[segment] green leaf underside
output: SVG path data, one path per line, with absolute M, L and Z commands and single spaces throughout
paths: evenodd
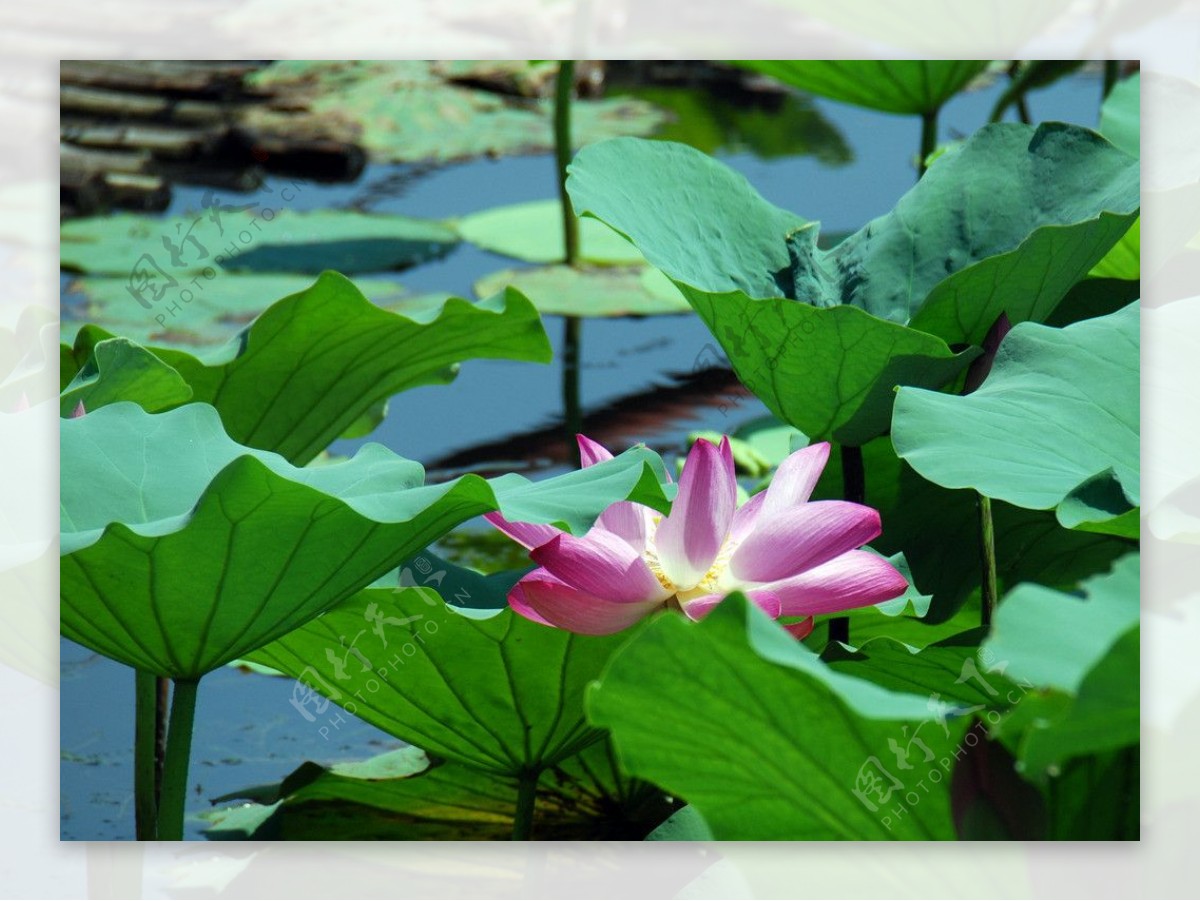
M 296 463 L 307 462 L 353 425 L 369 409 L 397 393 L 419 385 L 447 383 L 454 378 L 453 364 L 473 358 L 498 358 L 547 362 L 552 352 L 536 309 L 517 291 L 509 290 L 477 303 L 453 297 L 411 319 L 376 307 L 344 276 L 328 271 L 304 290 L 272 305 L 235 341 L 200 358 L 181 350 L 150 348 L 164 362 L 175 369 L 192 388 L 192 400 L 215 405 L 231 438 L 249 446 L 276 451 Z M 76 340 L 75 356 L 85 356 L 87 346 L 106 334 L 90 326 Z
M 1023 585 L 1008 594 L 998 609 L 993 634 L 984 647 L 994 666 L 1031 688 L 1017 707 L 994 728 L 998 735 L 1014 748 L 1028 778 L 1038 781 L 1053 775 L 1069 760 L 1137 745 L 1140 737 L 1140 698 L 1139 555 L 1131 554 L 1119 560 L 1110 573 L 1090 579 L 1081 586 L 1084 599 L 1032 585 Z
M 939 388 L 960 372 L 973 353 L 952 354 L 947 342 L 979 343 L 1002 311 L 1013 321 L 1045 318 L 1073 285 L 1096 264 L 1136 218 L 1139 198 L 1137 164 L 1089 130 L 1055 124 L 1035 129 L 1007 124 L 986 127 L 945 158 L 887 214 L 827 251 L 818 248 L 816 227 L 764 201 L 740 175 L 688 147 L 620 138 L 582 150 L 572 164 L 568 186 L 575 208 L 624 234 L 677 285 L 722 344 L 740 378 L 777 414 L 811 436 L 860 443 L 886 431 L 893 387 L 898 383 Z
M 843 102 L 891 113 L 919 114 L 936 110 L 986 68 L 988 61 L 968 60 L 738 60 L 737 64 L 769 76 L 801 90 Z
M 955 378 L 978 353 L 974 348 L 956 354 L 939 338 L 873 317 L 856 308 L 845 306 L 823 309 L 789 301 L 752 299 L 740 292 L 713 296 L 681 283 L 678 287 L 724 348 L 739 379 L 776 415 L 815 440 L 829 439 L 857 446 L 885 432 L 891 419 L 895 385 L 902 384 L 938 388 Z
M 1001 311 L 1013 322 L 1044 319 L 1072 286 L 1121 238 L 1137 216 L 1140 195 L 1138 163 L 1089 130 L 1052 122 L 1036 128 L 1014 124 L 988 125 L 948 153 L 887 213 L 827 251 L 817 248 L 817 227 L 766 203 L 741 176 L 690 148 L 627 138 L 583 149 L 572 164 L 568 188 L 577 211 L 601 220 L 631 239 L 652 263 L 672 278 L 712 294 L 740 290 L 758 299 L 789 297 L 822 307 L 853 304 L 882 319 L 912 326 L 951 342 L 979 343 Z
M 486 209 L 461 218 L 455 225 L 462 239 L 489 251 L 531 263 L 549 264 L 564 261 L 565 255 L 561 204 L 556 200 L 528 202 Z M 610 228 L 594 219 L 578 220 L 581 261 L 601 265 L 635 265 L 644 263 L 644 259 L 634 246 Z
M 308 762 L 277 785 L 264 786 L 215 799 L 220 802 L 246 797 L 259 803 L 215 810 L 205 817 L 213 823 L 205 837 L 222 840 L 265 839 L 306 840 L 505 840 L 512 835 L 517 781 L 485 773 L 453 762 L 430 761 L 422 750 L 408 747 L 357 763 L 327 768 Z M 628 782 L 615 773 L 606 744 L 600 742 L 542 774 L 532 833 L 540 840 L 640 838 L 653 821 L 647 819 L 666 811 L 663 802 L 629 787 Z
M 78 404 L 83 403 L 86 410 L 95 410 L 104 405 L 123 400 L 132 401 L 152 412 L 184 403 L 192 398 L 192 390 L 179 373 L 146 349 L 125 338 L 114 338 L 98 342 L 82 369 L 78 369 L 60 396 L 60 415 L 71 416 Z
M 984 386 L 969 395 L 961 397 L 908 388 L 898 390 L 891 437 L 899 455 L 925 478 L 948 488 L 972 488 L 987 496 L 1030 509 L 1049 509 L 1070 502 L 1060 519 L 1066 525 L 1101 521 L 1125 514 L 1138 505 L 1140 450 L 1139 303 L 1134 303 L 1119 312 L 1058 329 L 1029 323 L 1018 325 L 1004 338 Z
M 886 556 L 903 551 L 917 589 L 933 597 L 927 619 L 930 624 L 948 622 L 968 601 L 978 606 L 980 565 L 977 554 L 961 552 L 964 536 L 976 536 L 979 526 L 976 494 L 970 490 L 949 490 L 924 479 L 897 457 L 889 438 L 879 438 L 863 447 L 867 503 L 880 510 L 883 532 L 871 545 Z M 1072 590 L 1080 580 L 1107 570 L 1115 560 L 1132 549 L 1129 541 L 1122 538 L 1063 528 L 1052 512 L 1021 509 L 1000 501 L 992 502 L 998 577 L 1001 592 L 1022 582 L 1037 582 L 1062 590 Z M 812 496 L 816 499 L 841 499 L 844 491 L 840 455 L 833 454 Z
M 905 792 L 904 780 L 923 776 L 952 752 L 963 723 L 949 722 L 949 736 L 932 718 L 928 697 L 895 694 L 871 683 L 834 672 L 742 598 L 735 595 L 698 624 L 662 615 L 617 653 L 587 699 L 590 721 L 609 730 L 625 770 L 687 800 L 705 820 L 717 840 L 949 838 L 953 836 L 945 778 L 901 817 L 887 816 Z M 916 728 L 935 758 L 925 763 L 923 752 L 912 755 L 912 770 L 898 768 L 888 740 L 905 745 L 906 729 Z M 880 763 L 902 784 L 885 798 L 861 800 L 853 791 L 866 785 Z
M 1083 599 L 1038 585 L 1022 584 L 1004 596 L 996 612 L 992 634 L 985 645 L 997 660 L 1006 662 L 1006 674 L 1013 678 L 1070 693 L 1076 692 L 1085 676 L 1123 634 L 1138 623 L 1140 610 L 1140 561 L 1137 554 L 1128 554 L 1117 562 L 1110 573 L 1093 577 L 1082 584 Z
M 266 200 L 262 206 L 275 207 L 271 220 L 265 220 L 258 208 L 223 211 L 213 219 L 213 212 L 166 218 L 128 214 L 70 220 L 61 227 L 60 265 L 65 270 L 130 278 L 147 253 L 158 272 L 156 280 L 174 279 L 186 283 L 207 270 L 316 274 L 331 268 L 356 274 L 399 269 L 442 256 L 459 241 L 455 232 L 443 223 L 400 216 L 341 210 L 296 211 L 278 208 L 279 201 Z
M 543 315 L 564 315 L 591 317 L 676 314 L 691 312 L 691 307 L 675 287 L 654 270 L 644 268 L 578 268 L 561 265 L 519 270 L 505 270 L 490 274 L 477 281 L 473 287 L 477 296 L 485 296 L 511 286 L 526 296 Z
M 1116 146 L 1132 156 L 1140 156 L 1140 72 L 1120 81 L 1115 85 L 1102 105 L 1099 131 Z
M 114 659 L 148 672 L 193 679 L 278 637 L 359 590 L 467 519 L 500 508 L 513 521 L 560 521 L 581 532 L 611 502 L 632 495 L 663 509 L 661 461 L 641 448 L 605 465 L 535 484 L 513 474 L 489 482 L 469 475 L 444 485 L 422 486 L 423 469 L 376 444 L 367 445 L 346 463 L 298 469 L 279 456 L 239 446 L 224 434 L 215 409 L 198 403 L 153 416 L 131 403 L 118 403 L 79 418 L 62 420 L 61 618 L 63 635 Z
M 250 659 L 285 672 L 366 721 L 430 753 L 496 775 L 513 776 L 542 769 L 568 757 L 597 739 L 600 734 L 583 723 L 582 692 L 611 654 L 629 635 L 583 636 L 537 624 L 505 609 L 481 619 L 478 613 L 469 616 L 442 602 L 435 588 L 422 586 L 403 590 L 369 589 L 251 655 Z M 396 623 L 374 630 L 365 613 L 381 614 Z M 351 644 L 357 653 L 342 662 Z M 372 672 L 364 672 L 363 660 L 370 661 Z
M 981 678 L 975 675 L 983 669 L 976 661 L 982 630 L 976 629 L 941 640 L 918 651 L 893 638 L 879 637 L 860 642 L 854 650 L 835 642 L 821 656 L 836 671 L 863 678 L 894 691 L 928 696 L 966 707 L 1006 708 L 1012 704 L 1011 691 L 1015 686 L 1001 674 L 991 674 Z

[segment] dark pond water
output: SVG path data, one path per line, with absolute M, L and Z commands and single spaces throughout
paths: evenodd
M 824 232 L 852 231 L 887 211 L 912 184 L 920 128 L 914 117 L 892 116 L 799 97 L 773 118 L 722 107 L 721 122 L 667 136 L 694 140 L 745 175 L 769 201 L 821 222 Z M 643 440 L 665 453 L 683 450 L 689 432 L 705 428 L 729 433 L 767 412 L 756 399 L 729 394 L 719 406 L 710 382 L 689 386 L 689 375 L 714 361 L 711 336 L 694 315 L 637 319 L 592 319 L 583 323 L 581 402 L 586 415 L 604 411 L 604 421 L 620 431 L 623 418 L 640 411 L 654 411 L 655 431 L 647 434 L 642 417 L 626 443 Z M 188 838 L 199 838 L 204 824 L 193 816 L 209 807 L 208 799 L 247 786 L 280 780 L 306 759 L 326 763 L 367 757 L 399 743 L 351 716 L 325 735 L 291 706 L 291 682 L 228 668 L 205 677 L 197 709 Z M 504 446 L 514 436 L 535 435 L 561 417 L 559 367 L 491 361 L 466 362 L 455 383 L 411 390 L 393 402 L 388 420 L 369 438 L 437 470 L 441 462 L 499 459 L 472 449 Z M 129 839 L 133 832 L 131 753 L 134 675 L 128 670 L 68 641 L 61 642 L 61 834 L 64 839 Z M 354 184 L 306 184 L 293 203 L 295 210 L 347 207 L 442 219 L 504 204 L 554 196 L 553 159 L 539 156 L 477 161 L 426 171 L 411 167 L 371 165 Z M 474 280 L 513 263 L 466 244 L 447 257 L 394 276 L 412 292 L 447 291 L 469 298 Z M 1031 97 L 1034 120 L 1066 120 L 1095 127 L 1099 109 L 1100 81 L 1084 73 Z M 955 98 L 942 113 L 942 139 L 967 135 L 985 121 L 1000 89 L 997 85 Z M 199 209 L 205 188 L 178 186 L 168 216 Z M 708 100 L 687 90 L 672 98 L 683 115 Z M 558 317 L 546 317 L 557 360 L 563 328 Z M 779 135 L 793 136 L 802 153 L 782 154 Z M 345 454 L 364 442 L 342 441 L 332 449 Z

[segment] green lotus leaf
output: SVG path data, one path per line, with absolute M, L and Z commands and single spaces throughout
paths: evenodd
M 519 292 L 510 289 L 475 304 L 456 297 L 407 317 L 375 307 L 346 277 L 328 271 L 303 291 L 280 300 L 265 311 L 234 341 L 201 357 L 170 348 L 150 348 L 156 356 L 179 373 L 193 391 L 192 400 L 215 405 L 230 436 L 242 444 L 277 452 L 296 463 L 306 463 L 390 396 L 418 385 L 447 383 L 455 377 L 455 363 L 472 358 L 500 358 L 547 362 L 552 351 L 536 310 Z M 77 336 L 74 354 L 79 359 L 107 333 L 89 326 Z
M 737 64 L 769 76 L 801 90 L 839 101 L 891 113 L 921 114 L 935 111 L 985 69 L 989 63 L 984 60 L 738 60 Z
M 1036 585 L 1022 585 L 1006 595 L 997 610 L 992 636 L 983 645 L 996 668 L 1028 690 L 1016 709 L 995 727 L 998 734 L 1015 749 L 1028 779 L 1042 780 L 1069 759 L 1125 748 L 1138 743 L 1140 726 L 1140 591 L 1140 559 L 1136 553 L 1120 559 L 1110 573 L 1090 579 L 1082 585 L 1082 599 Z
M 211 207 L 208 212 L 166 218 L 129 214 L 69 220 L 61 226 L 60 265 L 65 270 L 127 277 L 133 286 L 136 272 L 149 274 L 157 287 L 168 289 L 170 298 L 189 286 L 196 295 L 222 275 L 217 270 L 274 273 L 282 272 L 318 274 L 328 268 L 355 273 L 400 269 L 447 254 L 459 241 L 455 232 L 441 222 L 345 210 L 298 211 L 278 208 L 280 201 L 269 199 L 249 207 Z M 153 296 L 154 288 L 141 292 Z
M 933 596 L 924 626 L 947 623 L 967 605 L 975 609 L 975 621 L 958 630 L 977 624 L 981 568 L 978 553 L 962 553 L 964 536 L 976 536 L 979 528 L 978 495 L 970 489 L 951 490 L 926 480 L 896 455 L 890 438 L 879 438 L 862 447 L 866 480 L 866 502 L 880 511 L 884 531 L 871 545 L 885 556 L 903 552 L 918 590 Z M 1053 512 L 1028 510 L 995 500 L 992 505 L 998 578 L 1001 592 L 1023 582 L 1036 582 L 1065 591 L 1073 590 L 1081 580 L 1105 571 L 1131 548 L 1128 539 L 1064 528 Z M 844 487 L 840 455 L 833 454 L 812 496 L 818 499 L 843 498 Z
M 973 629 L 939 641 L 919 649 L 908 646 L 895 638 L 875 637 L 864 642 L 856 641 L 853 649 L 837 643 L 827 647 L 821 656 L 834 670 L 868 680 L 891 690 L 935 697 L 943 701 L 977 708 L 1006 709 L 1014 703 L 1012 683 L 1002 674 L 982 675 L 983 666 L 977 662 L 980 640 L 983 636 L 982 629 Z
M 1139 504 L 1139 304 L 1135 302 L 1115 314 L 1079 322 L 1060 329 L 1028 323 L 1017 325 L 1003 340 L 984 385 L 973 393 L 962 397 L 902 387 L 897 394 L 891 437 L 898 454 L 925 478 L 948 488 L 972 488 L 987 496 L 1030 509 L 1059 509 L 1059 519 L 1065 526 L 1088 522 L 1093 531 L 1104 531 L 1102 522 L 1126 515 Z M 1123 535 L 1136 526 L 1136 516 L 1119 521 L 1112 530 Z
M 592 723 L 610 730 L 623 769 L 685 799 L 702 816 L 717 840 L 881 839 L 952 838 L 947 772 L 936 785 L 926 776 L 952 753 L 964 723 L 953 719 L 932 722 L 947 712 L 924 696 L 897 693 L 833 670 L 741 596 L 734 595 L 698 624 L 667 614 L 653 621 L 614 656 L 598 683 L 588 692 L 588 715 Z M 919 777 L 929 790 L 897 816 L 892 812 Z M 908 743 L 918 736 L 932 757 Z
M 901 383 L 937 389 L 955 377 L 971 357 L 952 353 L 947 342 L 979 343 L 1001 312 L 1015 322 L 1047 317 L 1070 288 L 1116 243 L 1136 218 L 1139 200 L 1137 163 L 1092 132 L 1074 126 L 998 124 L 984 128 L 949 153 L 890 212 L 829 250 L 819 249 L 816 227 L 764 201 L 743 178 L 711 158 L 683 146 L 623 138 L 582 149 L 572 164 L 568 187 L 575 209 L 603 221 L 625 235 L 677 285 L 722 344 L 740 378 L 775 413 L 814 438 L 830 437 L 856 445 L 887 430 L 892 388 Z
M 204 817 L 214 824 L 206 831 L 207 838 L 229 840 L 506 840 L 512 835 L 517 787 L 515 780 L 490 774 L 457 763 L 433 760 L 417 748 L 407 747 L 360 762 L 325 767 L 307 762 L 277 785 L 261 786 L 225 795 L 216 802 L 246 799 L 257 803 L 215 810 Z M 538 840 L 639 839 L 668 808 L 659 794 L 645 786 L 633 786 L 615 770 L 606 743 L 600 742 L 542 773 L 532 832 Z
M 509 611 L 470 611 L 442 602 L 438 571 L 405 579 L 407 588 L 365 590 L 311 622 L 250 655 L 250 659 L 295 677 L 299 686 L 312 690 L 375 726 L 434 755 L 496 775 L 510 777 L 539 772 L 575 754 L 600 736 L 583 722 L 582 692 L 611 654 L 629 635 L 583 636 L 535 623 Z M 465 599 L 447 592 L 445 600 L 460 604 Z
M 363 447 L 349 462 L 299 469 L 278 455 L 241 446 L 226 436 L 215 408 L 195 403 L 154 416 L 132 403 L 116 403 L 79 418 L 61 420 L 61 634 L 140 671 L 192 680 L 281 636 L 347 598 L 467 519 L 498 508 L 515 521 L 562 522 L 580 531 L 611 502 L 630 495 L 663 509 L 661 460 L 639 448 L 601 466 L 535 484 L 513 474 L 490 482 L 468 475 L 448 484 L 424 486 L 422 467 L 374 444 Z
M 60 411 L 62 416 L 71 416 L 78 404 L 83 403 L 86 410 L 95 410 L 104 405 L 122 400 L 135 402 L 148 411 L 152 412 L 184 403 L 192 398 L 192 390 L 179 373 L 148 350 L 125 338 L 110 338 L 98 342 L 92 349 L 85 364 L 76 371 L 60 396 Z M 68 355 L 70 365 L 74 360 Z
M 1099 131 L 1116 146 L 1132 156 L 1140 157 L 1140 72 L 1116 83 L 1102 104 Z

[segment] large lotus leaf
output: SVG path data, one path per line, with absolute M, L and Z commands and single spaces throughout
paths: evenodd
M 477 296 L 488 296 L 507 287 L 515 288 L 528 298 L 542 315 L 566 315 L 582 317 L 637 316 L 687 313 L 692 309 L 675 286 L 665 279 L 656 279 L 657 272 L 644 267 L 634 268 L 617 267 L 583 268 L 558 265 L 519 270 L 505 270 L 488 275 L 476 282 L 473 288 Z
M 978 354 L 974 347 L 956 354 L 939 337 L 876 318 L 850 305 L 821 309 L 789 300 L 753 299 L 741 291 L 714 295 L 678 281 L 678 287 L 724 348 L 739 379 L 776 415 L 815 440 L 829 439 L 858 446 L 887 431 L 891 420 L 895 386 L 903 384 L 937 389 L 954 379 Z
M 176 349 L 151 348 L 161 360 L 178 371 L 193 390 L 193 400 L 215 405 L 231 438 L 249 446 L 275 451 L 297 463 L 306 463 L 346 431 L 369 410 L 397 393 L 419 385 L 451 382 L 456 362 L 472 358 L 501 358 L 547 362 L 551 350 L 536 309 L 518 292 L 511 289 L 476 304 L 455 297 L 409 318 L 377 308 L 345 277 L 328 271 L 305 290 L 274 303 L 237 340 L 201 358 Z M 77 339 L 76 357 L 100 335 L 89 327 Z
M 920 649 L 910 647 L 895 638 L 877 637 L 864 642 L 856 640 L 853 650 L 839 643 L 829 645 L 821 657 L 836 671 L 868 680 L 895 691 L 919 694 L 968 707 L 1005 709 L 1014 703 L 1013 686 L 1003 673 L 983 676 L 977 660 L 982 630 L 977 629 L 952 636 Z
M 1077 692 L 1085 676 L 1101 659 L 1123 634 L 1138 623 L 1140 610 L 1140 560 L 1137 554 L 1129 554 L 1117 562 L 1111 572 L 1090 579 L 1082 584 L 1083 599 L 1035 584 L 1022 584 L 1007 594 L 997 608 L 991 636 L 984 645 L 997 660 L 1006 663 L 1005 673 L 1011 678 L 1025 680 L 1037 686 L 1057 689 L 1070 693 Z
M 979 518 L 976 493 L 967 489 L 949 490 L 924 479 L 897 456 L 889 438 L 880 438 L 862 447 L 866 480 L 866 502 L 880 511 L 883 531 L 871 546 L 887 555 L 903 552 L 918 590 L 933 596 L 927 618 L 930 623 L 945 623 L 969 601 L 978 600 L 981 570 L 978 552 L 964 552 L 964 543 L 978 534 Z M 1002 591 L 1023 582 L 1037 582 L 1066 591 L 1074 589 L 1079 581 L 1109 568 L 1115 560 L 1130 550 L 1131 542 L 1122 538 L 1063 528 L 1053 513 L 1019 508 L 997 500 L 992 505 L 998 577 Z M 817 499 L 842 498 L 844 492 L 840 454 L 833 454 L 813 494 Z
M 561 204 L 556 200 L 529 202 L 487 209 L 463 217 L 456 222 L 457 232 L 464 240 L 490 251 L 532 263 L 557 263 L 566 259 Z M 645 261 L 634 246 L 606 225 L 594 219 L 578 220 L 580 261 L 605 265 L 635 265 Z
M 1007 595 L 997 609 L 993 634 L 984 645 L 993 669 L 1000 669 L 1030 691 L 996 730 L 1016 751 L 1028 777 L 1039 778 L 1070 758 L 1122 748 L 1138 742 L 1140 717 L 1139 555 L 1131 554 L 1119 560 L 1111 572 L 1083 583 L 1083 599 L 1034 585 L 1022 585 Z
M 737 60 L 737 64 L 770 76 L 799 89 L 836 100 L 886 112 L 918 114 L 935 111 L 985 69 L 989 63 L 985 60 Z
M 544 152 L 553 149 L 552 101 L 517 99 L 458 84 L 450 84 L 437 76 L 430 63 L 422 61 L 290 61 L 275 63 L 255 79 L 307 101 L 308 109 L 326 121 L 349 122 L 357 132 L 355 139 L 374 159 L 389 162 L 447 162 L 481 156 Z M 617 135 L 650 134 L 666 118 L 650 104 L 627 98 L 575 101 L 571 105 L 572 134 L 577 145 Z M 247 122 L 273 126 L 290 117 L 267 109 L 251 109 L 246 116 Z
M 907 388 L 898 390 L 891 437 L 898 454 L 925 478 L 947 488 L 973 488 L 984 495 L 1030 509 L 1057 508 L 1059 521 L 1068 527 L 1087 522 L 1092 530 L 1136 535 L 1136 514 L 1128 515 L 1139 502 L 1139 305 L 1135 303 L 1112 315 L 1080 322 L 1060 329 L 1028 323 L 1019 324 L 1004 338 L 983 387 L 965 397 Z M 1122 518 L 1109 527 L 1104 521 Z
M 511 776 L 540 771 L 577 752 L 599 736 L 583 722 L 582 692 L 627 635 L 583 636 L 537 624 L 506 609 L 485 614 L 449 606 L 440 600 L 434 573 L 405 589 L 367 589 L 315 620 L 251 654 L 250 659 L 297 678 L 299 687 L 311 689 L 374 725 L 433 754 L 494 774 Z
M 1120 81 L 1115 85 L 1102 105 L 1099 129 L 1112 143 L 1130 155 L 1140 156 L 1140 72 Z
M 349 272 L 376 272 L 402 268 L 444 255 L 459 241 L 453 230 L 439 222 L 408 217 L 343 210 L 298 211 L 274 208 L 269 219 L 257 203 L 250 208 L 213 206 L 207 214 L 191 214 L 169 218 L 127 214 L 70 220 L 62 225 L 60 240 L 60 266 L 67 270 L 127 277 L 130 283 L 141 282 L 134 274 L 145 272 L 155 284 L 141 293 L 152 297 L 162 288 L 172 300 L 200 274 L 194 293 L 201 292 L 209 273 L 219 269 L 236 271 L 309 273 L 315 275 L 328 268 Z
M 307 762 L 277 785 L 257 787 L 223 796 L 217 802 L 245 798 L 258 803 L 216 810 L 205 817 L 213 823 L 205 835 L 210 839 L 361 840 L 505 840 L 512 836 L 517 788 L 515 779 L 489 774 L 454 762 L 432 761 L 419 748 L 407 747 L 360 762 L 329 767 Z M 531 834 L 539 840 L 639 839 L 669 810 L 660 795 L 642 788 L 631 791 L 628 781 L 615 771 L 606 742 L 600 742 L 542 773 Z
M 80 402 L 87 411 L 118 401 L 132 401 L 152 412 L 187 402 L 192 396 L 192 390 L 177 371 L 146 349 L 125 338 L 113 338 L 97 342 L 82 368 L 77 371 L 60 396 L 60 415 L 71 416 Z M 64 359 L 73 363 L 73 357 L 67 355 Z
M 952 839 L 947 771 L 963 723 L 936 719 L 947 712 L 927 696 L 900 694 L 833 670 L 739 595 L 734 596 L 698 624 L 667 614 L 652 622 L 617 653 L 588 697 L 589 720 L 610 730 L 623 769 L 687 800 L 701 815 L 717 840 L 877 839 Z M 919 778 L 929 790 L 899 814 L 893 812 Z M 936 784 L 928 775 L 936 770 L 941 778 Z
M 979 343 L 1002 311 L 1014 322 L 1045 318 L 1070 288 L 1117 242 L 1136 218 L 1139 201 L 1139 164 L 1088 129 L 1056 123 L 1033 127 L 1008 123 L 989 125 L 946 154 L 889 212 L 828 250 L 818 249 L 817 228 L 766 203 L 744 180 L 713 159 L 685 147 L 623 137 L 581 150 L 572 164 L 568 187 L 577 213 L 596 217 L 630 238 L 652 263 L 672 278 L 714 295 L 740 289 L 755 298 L 798 298 L 820 308 L 853 304 L 882 319 L 909 325 L 953 342 Z
M 496 508 L 518 521 L 556 521 L 567 506 L 574 515 L 567 525 L 580 530 L 612 501 L 631 494 L 661 508 L 665 505 L 650 452 L 638 448 L 601 467 L 534 484 L 513 474 L 491 482 L 469 475 L 444 485 L 422 486 L 423 469 L 377 445 L 367 445 L 346 463 L 298 469 L 277 455 L 236 445 L 224 432 L 216 410 L 195 403 L 155 416 L 131 403 L 118 403 L 61 423 L 61 620 L 63 635 L 144 672 L 193 679 L 288 632 L 367 585 L 463 521 Z

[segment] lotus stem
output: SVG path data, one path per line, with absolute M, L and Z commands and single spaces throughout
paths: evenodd
M 527 841 L 531 839 L 539 773 L 531 771 L 527 771 L 518 776 L 517 797 L 512 836 L 512 841 Z
M 918 162 L 918 180 L 923 177 L 927 169 L 927 161 L 929 157 L 937 148 L 939 107 L 923 112 L 921 116 L 921 135 L 920 154 Z
M 990 629 L 997 598 L 997 572 L 991 499 L 980 493 L 978 502 L 980 535 L 980 549 L 982 573 L 981 590 L 981 626 L 986 629 Z
M 138 841 L 150 841 L 155 839 L 158 799 L 156 780 L 157 721 L 158 703 L 157 676 L 136 669 L 135 677 L 134 793 L 135 799 L 135 836 Z
M 861 504 L 865 503 L 865 469 L 861 447 L 842 444 L 840 448 L 843 479 L 843 495 L 845 500 Z M 829 640 L 848 644 L 850 639 L 849 630 L 849 617 L 842 616 L 829 619 Z
M 569 266 L 576 266 L 579 256 L 578 223 L 566 189 L 567 170 L 572 154 L 571 123 L 571 103 L 574 84 L 574 61 L 564 60 L 559 63 L 556 85 L 554 116 L 555 147 L 560 205 L 562 212 L 565 255 L 564 262 Z M 579 349 L 581 337 L 581 319 L 567 315 L 564 320 L 562 363 L 564 426 L 568 459 L 572 460 L 577 467 L 580 463 L 579 452 L 575 437 L 582 429 L 579 375 Z
M 158 815 L 157 840 L 182 840 L 188 782 L 188 774 L 198 683 L 199 679 L 175 679 L 173 688 L 164 771 L 162 794 Z
M 556 84 L 554 115 L 555 152 L 558 174 L 558 188 L 563 217 L 565 257 L 566 265 L 576 265 L 578 258 L 578 224 L 566 189 L 567 169 L 572 157 L 571 114 L 571 103 L 574 81 L 574 62 L 570 60 L 560 61 Z
M 156 676 L 155 681 L 156 687 L 154 769 L 154 798 L 156 809 L 161 802 L 161 797 L 166 748 L 167 730 L 170 696 L 170 681 L 167 677 Z

